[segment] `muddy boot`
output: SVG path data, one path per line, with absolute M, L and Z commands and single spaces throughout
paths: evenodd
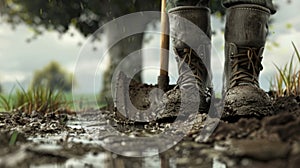
M 223 113 L 222 118 L 230 120 L 234 120 L 243 117 L 256 117 L 260 118 L 264 116 L 272 114 L 272 105 L 269 97 L 259 86 L 259 73 L 263 68 L 261 62 L 266 39 L 268 31 L 268 21 L 270 14 L 270 10 L 261 6 L 245 4 L 243 5 L 238 5 L 228 8 L 227 13 L 225 33 L 225 69 L 223 93 L 225 97 L 224 113 Z
M 189 102 L 188 107 L 189 108 L 202 113 L 208 112 L 210 104 L 211 90 L 210 49 L 211 28 L 210 27 L 210 10 L 206 7 L 182 6 L 180 7 L 172 8 L 169 12 L 171 37 L 173 35 L 172 41 L 176 58 L 178 64 L 179 78 L 177 82 L 177 87 L 175 89 L 171 90 L 166 93 L 163 101 L 167 106 L 169 112 L 172 108 L 175 113 L 180 110 L 178 105 Z

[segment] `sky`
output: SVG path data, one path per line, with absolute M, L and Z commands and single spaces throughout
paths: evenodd
M 41 69 L 51 61 L 55 60 L 70 72 L 75 72 L 77 81 L 75 93 L 85 93 L 98 92 L 101 88 L 101 73 L 107 66 L 109 60 L 106 56 L 101 60 L 87 58 L 82 61 L 82 52 L 87 48 L 86 44 L 89 39 L 84 37 L 72 27 L 66 34 L 61 35 L 56 32 L 45 32 L 40 36 L 28 43 L 27 39 L 33 36 L 32 30 L 28 27 L 24 25 L 17 26 L 13 31 L 10 25 L 0 22 L 0 82 L 3 87 L 5 92 L 9 92 L 13 86 L 17 81 L 27 88 L 33 75 L 34 71 Z M 275 20 L 270 28 L 270 34 L 267 42 L 263 60 L 264 68 L 260 77 L 260 84 L 263 89 L 269 90 L 269 80 L 275 75 L 276 71 L 275 64 L 281 67 L 288 62 L 294 53 L 291 42 L 293 41 L 300 50 L 300 18 L 298 15 L 300 1 L 292 0 L 292 4 L 287 4 L 285 0 L 278 0 L 273 2 L 281 7 L 276 14 L 271 17 Z M 212 55 L 212 60 L 213 80 L 216 90 L 220 90 L 222 85 L 222 79 L 224 56 L 223 52 L 224 46 L 223 32 L 220 31 L 224 24 L 221 20 L 213 17 L 212 20 L 212 29 L 217 33 L 212 39 L 213 48 Z M 148 52 L 143 52 L 144 66 L 159 65 L 159 53 Z M 158 70 L 150 68 L 143 72 L 145 81 L 149 83 L 155 83 L 158 75 Z M 95 71 L 91 69 L 91 65 L 97 62 L 100 68 L 98 69 L 99 77 L 99 87 L 95 88 L 91 88 L 92 81 L 88 80 L 97 75 Z M 93 45 L 98 46 L 96 51 L 91 50 L 88 54 L 93 55 L 100 54 L 105 55 L 106 47 L 106 39 Z M 177 76 L 176 72 L 176 65 L 173 53 L 171 53 L 170 60 L 170 66 L 171 82 L 175 84 Z M 159 35 L 152 35 L 150 42 L 144 44 L 144 48 L 159 47 Z

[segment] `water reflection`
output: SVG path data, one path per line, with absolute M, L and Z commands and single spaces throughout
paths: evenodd
M 64 162 L 60 162 L 36 166 L 32 165 L 31 167 L 37 168 L 52 167 L 65 167 L 76 168 L 82 167 L 117 168 L 178 168 L 185 167 L 218 168 L 226 168 L 226 165 L 219 161 L 220 152 L 216 149 L 212 148 L 211 144 L 203 144 L 188 140 L 180 142 L 170 149 L 157 155 L 146 157 L 125 157 L 128 156 L 137 156 L 137 154 L 130 154 L 132 150 L 124 148 L 122 153 L 126 153 L 126 156 L 118 155 L 101 149 L 101 144 L 106 140 L 111 139 L 113 144 L 119 143 L 120 145 L 123 139 L 116 139 L 115 137 L 111 137 L 107 130 L 105 120 L 99 120 L 95 121 L 87 120 L 82 120 L 79 122 L 75 120 L 68 123 L 70 127 L 79 129 L 83 127 L 85 131 L 78 134 L 63 133 L 60 135 L 44 137 L 37 137 L 30 139 L 35 142 L 42 141 L 48 144 L 53 144 L 53 151 L 49 153 L 56 154 L 64 151 L 64 149 L 57 148 L 57 145 L 62 145 L 65 143 L 78 144 L 78 149 L 82 147 L 85 151 L 84 145 L 89 144 L 95 146 L 91 149 L 97 148 L 99 150 L 93 150 L 99 152 L 93 152 L 90 150 L 86 155 L 75 155 L 73 150 L 71 151 Z M 66 139 L 66 140 L 63 144 L 47 143 L 53 141 L 57 142 L 59 138 Z M 158 149 L 152 149 L 148 151 L 149 154 L 158 153 Z M 130 148 L 138 148 L 138 146 L 143 144 L 132 144 Z M 70 138 L 61 138 L 66 136 Z M 127 144 L 131 142 L 123 142 Z M 121 149 L 122 146 L 118 145 Z
M 81 157 L 74 156 L 68 159 L 64 162 L 60 161 L 56 163 L 45 164 L 39 165 L 32 165 L 29 167 L 36 168 L 43 168 L 54 167 L 61 168 L 59 167 L 76 168 L 86 167 L 109 168 L 159 168 L 157 167 L 166 168 L 189 167 L 214 168 L 226 168 L 226 165 L 218 160 L 217 157 L 213 158 L 206 156 L 200 154 L 200 151 L 196 152 L 183 152 L 181 151 L 167 151 L 158 155 L 153 156 L 149 157 L 128 157 L 119 155 L 109 152 L 92 153 L 92 152 L 88 153 Z M 61 149 L 54 145 L 52 149 L 50 145 L 46 145 L 47 150 L 51 149 L 52 150 Z M 44 149 L 45 145 L 41 145 L 38 149 Z M 198 153 L 198 155 L 195 154 Z
M 59 168 L 63 167 L 72 168 L 91 167 L 104 168 L 160 168 L 158 167 L 165 168 L 173 168 L 190 167 L 213 168 L 226 168 L 226 165 L 216 159 L 201 158 L 197 159 L 193 156 L 188 156 L 179 157 L 175 154 L 174 156 L 170 156 L 166 154 L 162 154 L 150 157 L 145 157 L 141 158 L 135 157 L 128 157 L 122 156 L 107 152 L 96 154 L 89 153 L 84 156 L 80 158 L 74 158 L 68 159 L 65 163 L 51 164 L 46 164 L 38 166 L 29 166 L 35 168 L 40 168 L 55 167 Z
M 82 158 L 80 159 L 74 159 L 74 158 L 67 160 L 64 166 L 67 167 L 74 167 L 72 168 L 81 167 L 90 167 L 109 168 L 156 168 L 161 167 L 163 168 L 176 167 L 175 165 L 171 166 L 168 159 L 158 156 L 146 157 L 142 158 L 132 157 L 126 157 L 110 153 L 103 153 L 96 155 L 88 154 Z

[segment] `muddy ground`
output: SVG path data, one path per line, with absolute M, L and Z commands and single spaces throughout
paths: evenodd
M 274 100 L 274 104 L 275 114 L 261 119 L 251 118 L 243 118 L 231 123 L 224 121 L 220 121 L 217 127 L 205 142 L 201 141 L 203 135 L 200 130 L 204 128 L 204 121 L 209 117 L 205 114 L 199 114 L 190 117 L 196 121 L 183 139 L 170 149 L 158 155 L 146 157 L 127 157 L 115 154 L 106 150 L 101 146 L 102 142 L 109 141 L 112 145 L 115 144 L 120 148 L 124 148 L 124 153 L 128 150 L 128 146 L 133 149 L 139 146 L 130 142 L 124 142 L 108 132 L 108 124 L 126 135 L 135 136 L 152 136 L 163 131 L 171 123 L 144 123 L 122 122 L 118 113 L 108 110 L 99 110 L 77 113 L 77 115 L 57 114 L 51 114 L 43 115 L 36 113 L 29 115 L 20 112 L 10 113 L 4 112 L 0 113 L 0 167 L 113 167 L 148 167 L 211 167 L 215 168 L 238 167 L 274 167 L 295 168 L 300 166 L 300 96 L 297 97 L 285 97 Z M 189 125 L 188 120 L 185 124 Z

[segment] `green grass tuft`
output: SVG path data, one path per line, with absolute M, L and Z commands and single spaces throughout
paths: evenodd
M 61 91 L 53 90 L 47 89 L 49 88 L 39 87 L 29 89 L 26 91 L 19 84 L 20 88 L 16 90 L 14 96 L 11 92 L 8 97 L 3 96 L 5 95 L 0 95 L 0 108 L 6 111 L 17 111 L 26 113 L 30 114 L 35 111 L 36 112 L 44 113 L 56 112 L 54 113 L 63 112 L 68 112 L 69 107 L 71 102 L 67 101 L 65 94 Z
M 271 90 L 275 91 L 275 95 L 276 97 L 280 97 L 294 95 L 300 95 L 300 71 L 298 67 L 300 64 L 300 55 L 298 50 L 295 44 L 292 41 L 293 48 L 295 53 L 292 57 L 290 61 L 281 68 L 276 65 L 275 66 L 278 72 L 275 76 L 274 80 L 271 80 L 270 85 L 270 90 Z M 298 59 L 298 63 L 294 64 L 294 56 L 296 55 Z

